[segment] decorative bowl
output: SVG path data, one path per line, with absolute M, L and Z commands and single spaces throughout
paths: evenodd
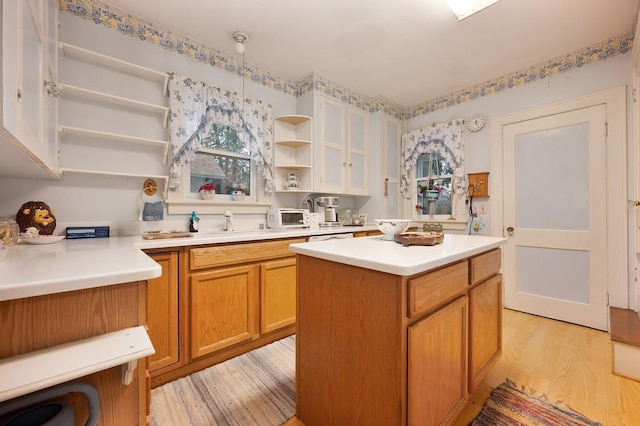
M 60 241 L 66 238 L 64 235 L 44 235 L 30 236 L 26 234 L 22 234 L 21 239 L 24 243 L 35 245 L 41 245 L 52 244 Z
M 215 194 L 215 190 L 201 190 L 199 192 L 203 200 L 212 200 Z
M 233 200 L 238 201 L 243 201 L 246 195 L 245 194 L 239 191 L 234 191 L 232 194 L 232 196 Z
M 385 234 L 380 239 L 393 241 L 395 235 L 405 232 L 409 227 L 411 223 L 411 219 L 376 219 L 375 222 L 379 230 Z

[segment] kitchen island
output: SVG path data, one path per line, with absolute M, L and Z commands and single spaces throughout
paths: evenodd
M 466 404 L 469 396 L 501 354 L 501 323 L 502 287 L 500 246 L 507 241 L 502 238 L 476 236 L 446 235 L 443 243 L 435 246 L 405 246 L 375 237 L 296 244 L 290 245 L 298 259 L 297 298 L 296 417 L 307 426 L 333 424 L 399 425 L 424 425 L 451 424 Z

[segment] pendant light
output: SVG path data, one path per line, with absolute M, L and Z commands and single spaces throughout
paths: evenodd
M 245 47 L 244 42 L 248 39 L 248 35 L 245 33 L 241 31 L 234 31 L 232 34 L 233 39 L 236 41 L 235 49 L 238 54 L 242 54 L 243 55 L 245 51 Z
M 241 69 L 242 85 L 242 110 L 243 128 L 244 130 L 244 126 L 245 108 L 244 106 L 245 102 L 245 77 L 244 79 L 245 71 L 245 47 L 244 42 L 248 39 L 248 35 L 244 32 L 240 31 L 235 31 L 231 34 L 233 38 L 236 42 L 235 48 L 236 52 L 242 55 L 242 65 Z
M 245 130 L 246 126 L 245 119 L 245 46 L 244 44 L 248 37 L 247 33 L 240 31 L 234 31 L 232 34 L 233 39 L 236 41 L 235 48 L 236 52 L 242 55 L 242 65 L 241 69 L 242 87 L 242 143 L 246 146 L 247 143 Z

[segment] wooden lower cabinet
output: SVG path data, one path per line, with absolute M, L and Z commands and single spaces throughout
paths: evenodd
M 354 234 L 354 238 L 370 236 L 382 235 L 383 234 L 381 231 L 377 230 L 373 230 L 371 231 L 355 231 Z
M 258 273 L 256 265 L 250 265 L 225 268 L 220 268 L 210 271 L 191 274 L 190 309 L 190 324 L 191 354 L 194 358 L 214 352 L 241 342 L 253 339 L 258 332 L 257 322 L 258 316 Z
M 261 333 L 267 333 L 295 323 L 296 317 L 296 258 L 292 257 L 284 260 L 265 262 L 260 265 L 260 299 L 261 303 L 260 308 L 260 329 Z
M 209 245 L 150 251 L 150 255 L 163 267 L 163 276 L 150 282 L 149 310 L 149 328 L 152 341 L 158 352 L 150 361 L 151 386 L 155 387 L 203 369 L 295 333 L 296 321 L 296 257 L 288 248 L 289 244 L 303 242 L 303 237 L 271 240 Z
M 430 425 L 447 424 L 454 420 L 465 407 L 467 400 L 467 340 L 468 308 L 467 297 L 463 296 L 408 328 L 408 425 Z
M 489 370 L 500 357 L 502 346 L 502 275 L 498 274 L 469 290 L 469 393 L 473 393 L 482 380 L 486 377 Z
M 179 296 L 178 292 L 179 272 L 178 251 L 169 251 L 171 252 L 153 253 L 149 255 L 162 267 L 162 276 L 148 281 L 147 329 L 156 353 L 148 358 L 149 370 L 152 375 L 159 370 L 176 364 L 180 362 L 179 331 Z

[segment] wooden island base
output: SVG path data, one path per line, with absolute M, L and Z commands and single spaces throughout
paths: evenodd
M 469 396 L 501 354 L 501 254 L 499 248 L 414 275 L 402 276 L 298 254 L 298 315 L 296 370 L 296 417 L 288 421 L 287 425 L 365 424 L 370 425 L 423 425 L 450 424 L 465 407 Z

